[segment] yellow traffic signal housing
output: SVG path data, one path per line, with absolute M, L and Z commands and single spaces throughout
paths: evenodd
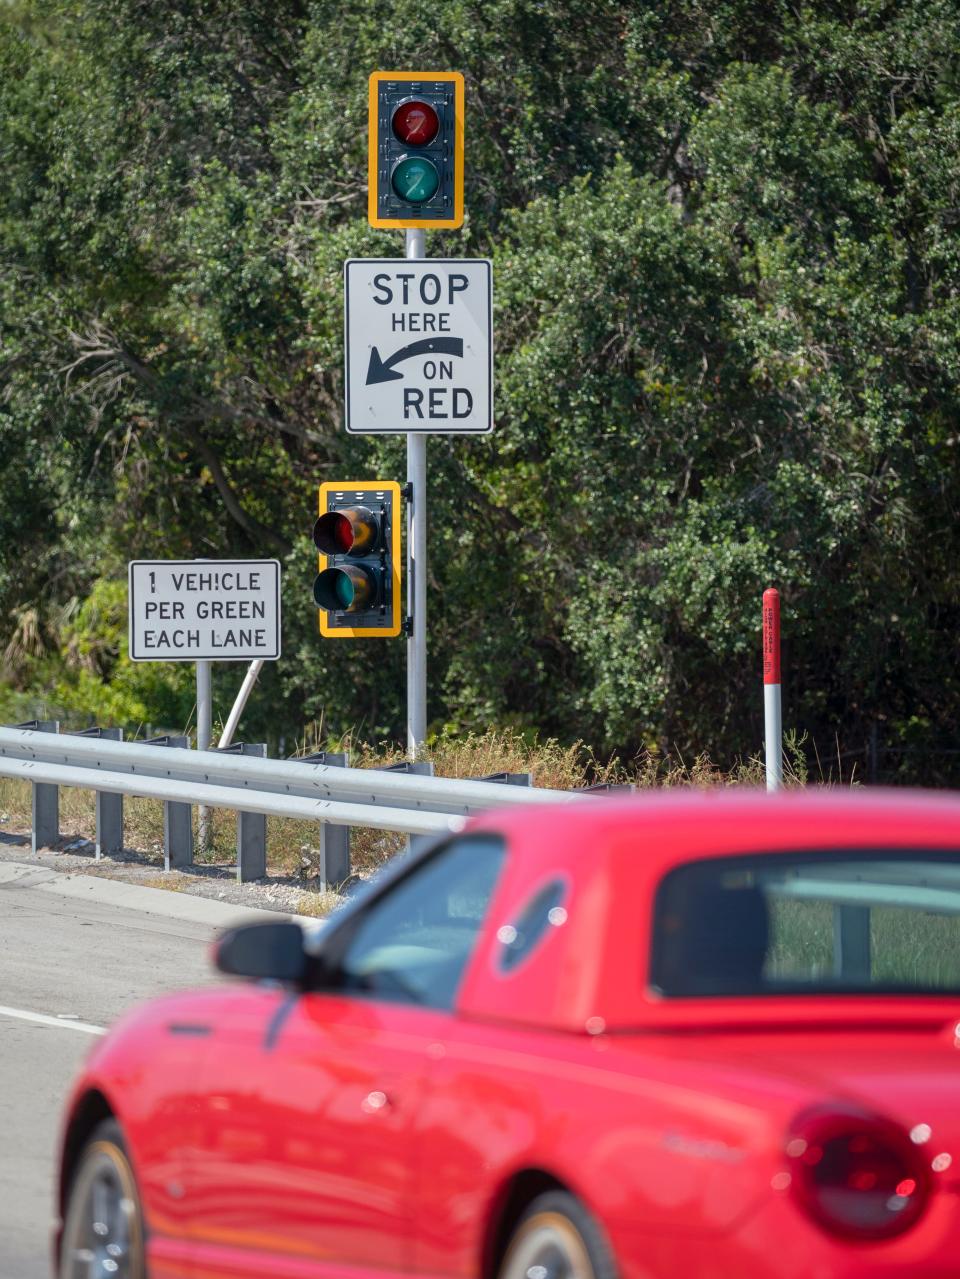
M 401 491 L 398 482 L 378 480 L 321 484 L 317 519 L 312 536 L 319 552 L 318 574 L 314 584 L 314 600 L 319 610 L 319 632 L 326 637 L 394 637 L 401 634 L 401 538 L 400 529 Z
M 464 213 L 464 78 L 459 72 L 409 72 L 375 71 L 369 80 L 369 161 L 368 220 L 373 227 L 454 229 L 462 225 Z

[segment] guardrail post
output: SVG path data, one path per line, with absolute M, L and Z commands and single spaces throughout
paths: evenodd
M 350 845 L 350 827 L 321 822 L 319 832 L 319 878 L 321 891 L 337 891 L 351 876 Z M 325 764 L 330 766 L 345 767 L 349 764 L 348 752 L 334 752 L 320 751 L 296 758 L 299 763 Z
M 34 854 L 41 848 L 54 846 L 60 840 L 59 823 L 59 789 L 56 784 L 46 783 L 32 783 L 32 824 L 31 849 Z M 59 721 L 48 721 L 32 720 L 14 725 L 15 728 L 41 732 L 59 733 Z
M 241 883 L 265 877 L 267 872 L 266 857 L 266 814 L 237 810 L 237 881 Z M 268 755 L 266 743 L 241 743 L 232 744 L 221 749 L 216 753 L 264 758 Z
M 390 771 L 423 776 L 434 776 L 434 763 L 430 761 L 405 761 L 383 766 L 373 771 Z M 432 842 L 431 837 L 414 835 L 407 838 L 405 852 L 409 854 L 418 852 L 428 841 Z
M 192 866 L 193 862 L 193 843 L 192 806 L 188 803 L 164 801 L 163 841 L 164 847 L 164 871 Z M 145 744 L 171 747 L 177 749 L 190 749 L 190 738 L 185 735 L 163 735 L 146 739 Z
M 373 771 L 391 771 L 415 775 L 434 776 L 434 765 L 432 761 L 404 761 L 395 764 L 380 766 Z
M 871 951 L 870 910 L 867 906 L 852 904 L 840 904 L 833 907 L 833 963 L 834 975 L 850 983 L 869 983 L 871 972 Z
M 531 772 L 514 772 L 502 771 L 476 779 L 477 780 L 501 783 L 515 786 L 532 787 L 533 781 Z
M 123 794 L 97 791 L 95 793 L 95 821 L 96 829 L 95 860 L 100 861 L 103 855 L 123 851 Z M 123 730 L 119 728 L 108 728 L 94 727 L 88 729 L 73 731 L 67 735 L 118 741 L 123 741 Z

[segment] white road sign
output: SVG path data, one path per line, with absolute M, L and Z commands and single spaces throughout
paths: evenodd
M 492 429 L 493 346 L 492 341 L 492 263 L 482 259 L 360 259 L 345 262 L 345 297 L 346 429 L 352 433 L 486 433 Z
M 129 562 L 129 657 L 135 661 L 176 661 L 277 659 L 280 654 L 280 566 L 277 560 L 168 560 Z

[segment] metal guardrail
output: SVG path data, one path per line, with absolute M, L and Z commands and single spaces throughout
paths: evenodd
M 243 821 L 243 814 L 272 815 L 321 822 L 321 876 L 325 886 L 343 883 L 350 874 L 348 841 L 336 839 L 336 829 L 361 826 L 413 835 L 433 835 L 459 829 L 465 816 L 495 807 L 577 801 L 578 793 L 502 783 L 508 779 L 482 780 L 439 778 L 410 770 L 349 768 L 342 757 L 319 755 L 300 760 L 270 760 L 263 757 L 262 748 L 239 745 L 223 752 L 189 750 L 185 738 L 155 739 L 151 742 L 111 740 L 107 736 L 60 733 L 55 722 L 32 722 L 28 727 L 0 728 L 0 774 L 33 783 L 33 847 L 54 843 L 59 836 L 57 788 L 63 785 L 94 790 L 98 796 L 146 796 L 165 803 L 164 837 L 165 869 L 189 866 L 194 858 L 189 807 L 195 804 L 235 810 L 238 814 L 238 879 L 260 878 L 266 871 L 265 827 Z M 98 803 L 97 858 L 107 846 L 122 846 L 122 807 Z M 109 832 L 101 830 L 101 815 L 109 815 Z
M 214 751 L 182 750 L 172 757 L 168 749 L 138 741 L 117 742 L 18 728 L 0 728 L 0 768 L 6 759 L 85 768 L 94 773 L 106 771 L 173 780 L 244 787 L 270 793 L 433 812 L 464 816 L 498 807 L 578 800 L 577 792 L 505 785 L 491 781 L 434 777 L 389 770 L 353 768 L 298 760 L 277 760 L 221 755 Z M 103 788 L 91 780 L 85 784 L 96 790 Z

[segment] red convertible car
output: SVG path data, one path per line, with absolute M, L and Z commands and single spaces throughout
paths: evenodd
M 215 945 L 217 967 L 249 980 L 156 1001 L 132 1013 L 96 1047 L 70 1099 L 63 1133 L 57 1263 L 61 1279 L 743 1279 L 956 1279 L 960 1272 L 960 802 L 947 796 L 869 793 L 776 795 L 728 792 L 601 800 L 488 815 L 442 842 L 401 860 L 313 935 L 288 920 L 237 927 Z

